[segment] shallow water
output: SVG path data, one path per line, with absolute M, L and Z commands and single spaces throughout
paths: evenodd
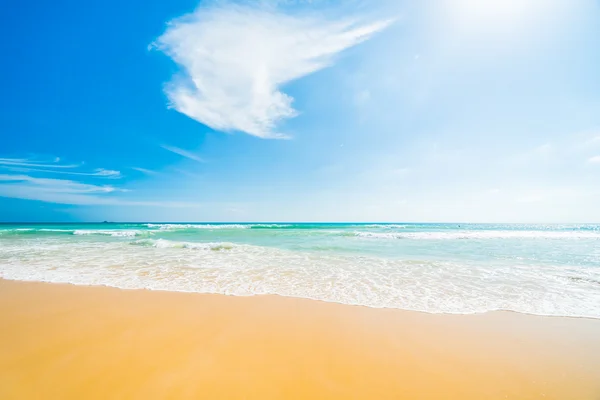
M 0 225 L 0 276 L 6 279 L 72 283 L 77 284 L 238 295 L 277 294 L 376 307 L 387 307 L 439 313 L 474 313 L 495 310 L 508 310 L 542 315 L 600 317 L 600 225 L 407 224 L 110 224 Z

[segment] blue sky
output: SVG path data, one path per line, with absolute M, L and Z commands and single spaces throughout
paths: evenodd
M 0 221 L 451 221 L 474 222 L 599 222 L 600 218 L 600 3 L 595 0 L 439 0 L 432 2 L 391 1 L 190 1 L 20 2 L 3 2 L 0 26 L 4 56 L 0 68 Z

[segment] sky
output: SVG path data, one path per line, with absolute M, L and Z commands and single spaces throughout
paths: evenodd
M 390 0 L 235 1 L 145 0 L 90 2 L 67 0 L 57 2 L 8 0 L 2 4 L 0 38 L 3 54 L 0 75 L 0 221 L 231 221 L 558 222 L 600 222 L 600 0 L 437 0 L 425 2 Z

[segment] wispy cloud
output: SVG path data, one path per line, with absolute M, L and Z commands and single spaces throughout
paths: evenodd
M 88 176 L 103 177 L 116 179 L 121 177 L 120 171 L 103 169 L 104 168 L 98 168 L 90 172 L 78 172 L 74 171 L 54 170 L 43 169 L 23 167 L 11 167 L 3 166 L 4 168 L 12 171 L 21 172 L 40 172 L 48 174 L 56 174 L 71 175 Z
M 67 193 L 107 193 L 120 191 L 122 192 L 127 190 L 117 188 L 109 185 L 96 185 L 83 183 L 70 180 L 59 179 L 41 178 L 32 177 L 27 175 L 20 175 L 0 174 L 0 183 L 4 185 L 16 183 L 21 185 L 25 184 L 43 191 Z
M 598 164 L 600 164 L 600 155 L 598 155 L 596 156 L 590 157 L 588 160 L 589 163 Z
M 0 174 L 0 197 L 6 197 L 40 201 L 59 204 L 82 205 L 135 206 L 170 207 L 198 207 L 202 205 L 196 203 L 169 201 L 151 201 L 126 199 L 114 196 L 119 193 L 128 192 L 128 190 L 106 185 L 101 186 L 83 183 L 70 180 L 41 178 L 37 178 L 26 175 L 18 175 Z
M 53 174 L 72 175 L 109 178 L 120 178 L 121 174 L 119 171 L 101 168 L 97 168 L 89 172 L 77 170 L 72 170 L 82 166 L 84 164 L 60 164 L 60 157 L 56 157 L 51 161 L 45 161 L 34 158 L 0 158 L 0 168 L 11 171 L 29 173 L 31 172 L 47 174 Z
M 38 161 L 30 159 L 3 158 L 0 158 L 0 166 L 28 167 L 51 168 L 57 168 L 61 169 L 68 168 L 77 168 L 81 166 L 80 164 L 59 164 L 60 158 L 55 158 L 54 162 L 50 162 Z
M 90 177 L 99 178 L 120 178 L 122 174 L 118 171 L 98 168 L 90 172 L 81 171 L 72 169 L 82 166 L 78 164 L 61 164 L 61 159 L 57 157 L 45 162 L 35 158 L 0 158 L 0 169 L 7 171 L 21 172 L 12 174 L 6 173 L 0 173 L 0 197 L 5 197 L 40 201 L 59 204 L 84 205 L 129 206 L 176 207 L 200 207 L 201 205 L 197 203 L 174 201 L 159 201 L 131 198 L 130 190 L 111 185 L 100 185 L 68 179 L 49 178 L 48 175 L 59 174 L 77 176 L 83 179 Z M 141 168 L 131 168 L 147 174 L 158 174 L 157 172 Z M 185 156 L 194 155 L 190 153 Z
M 152 170 L 144 168 L 138 167 L 131 167 L 131 169 L 142 173 L 146 175 L 154 176 L 159 175 L 159 172 Z
M 386 28 L 393 21 L 385 20 L 362 24 L 352 19 L 335 21 L 312 15 L 292 15 L 269 9 L 220 2 L 211 6 L 201 6 L 193 13 L 171 21 L 165 33 L 153 45 L 167 54 L 182 68 L 182 74 L 166 86 L 166 93 L 173 107 L 185 115 L 214 129 L 224 131 L 239 131 L 263 138 L 281 138 L 286 136 L 276 131 L 277 124 L 287 118 L 294 117 L 297 113 L 292 106 L 293 98 L 279 90 L 284 84 L 332 65 L 336 54 L 370 38 L 374 34 Z
M 184 157 L 201 163 L 205 163 L 206 161 L 196 154 L 187 150 L 178 147 L 166 145 L 162 145 L 161 147 L 166 150 Z

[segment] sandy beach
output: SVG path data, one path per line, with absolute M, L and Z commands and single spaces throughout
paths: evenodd
M 0 398 L 7 399 L 321 399 L 600 399 L 600 321 L 591 319 L 546 317 L 500 312 L 477 315 L 437 315 L 389 309 L 377 309 L 274 296 L 237 297 L 22 282 L 0 280 Z

